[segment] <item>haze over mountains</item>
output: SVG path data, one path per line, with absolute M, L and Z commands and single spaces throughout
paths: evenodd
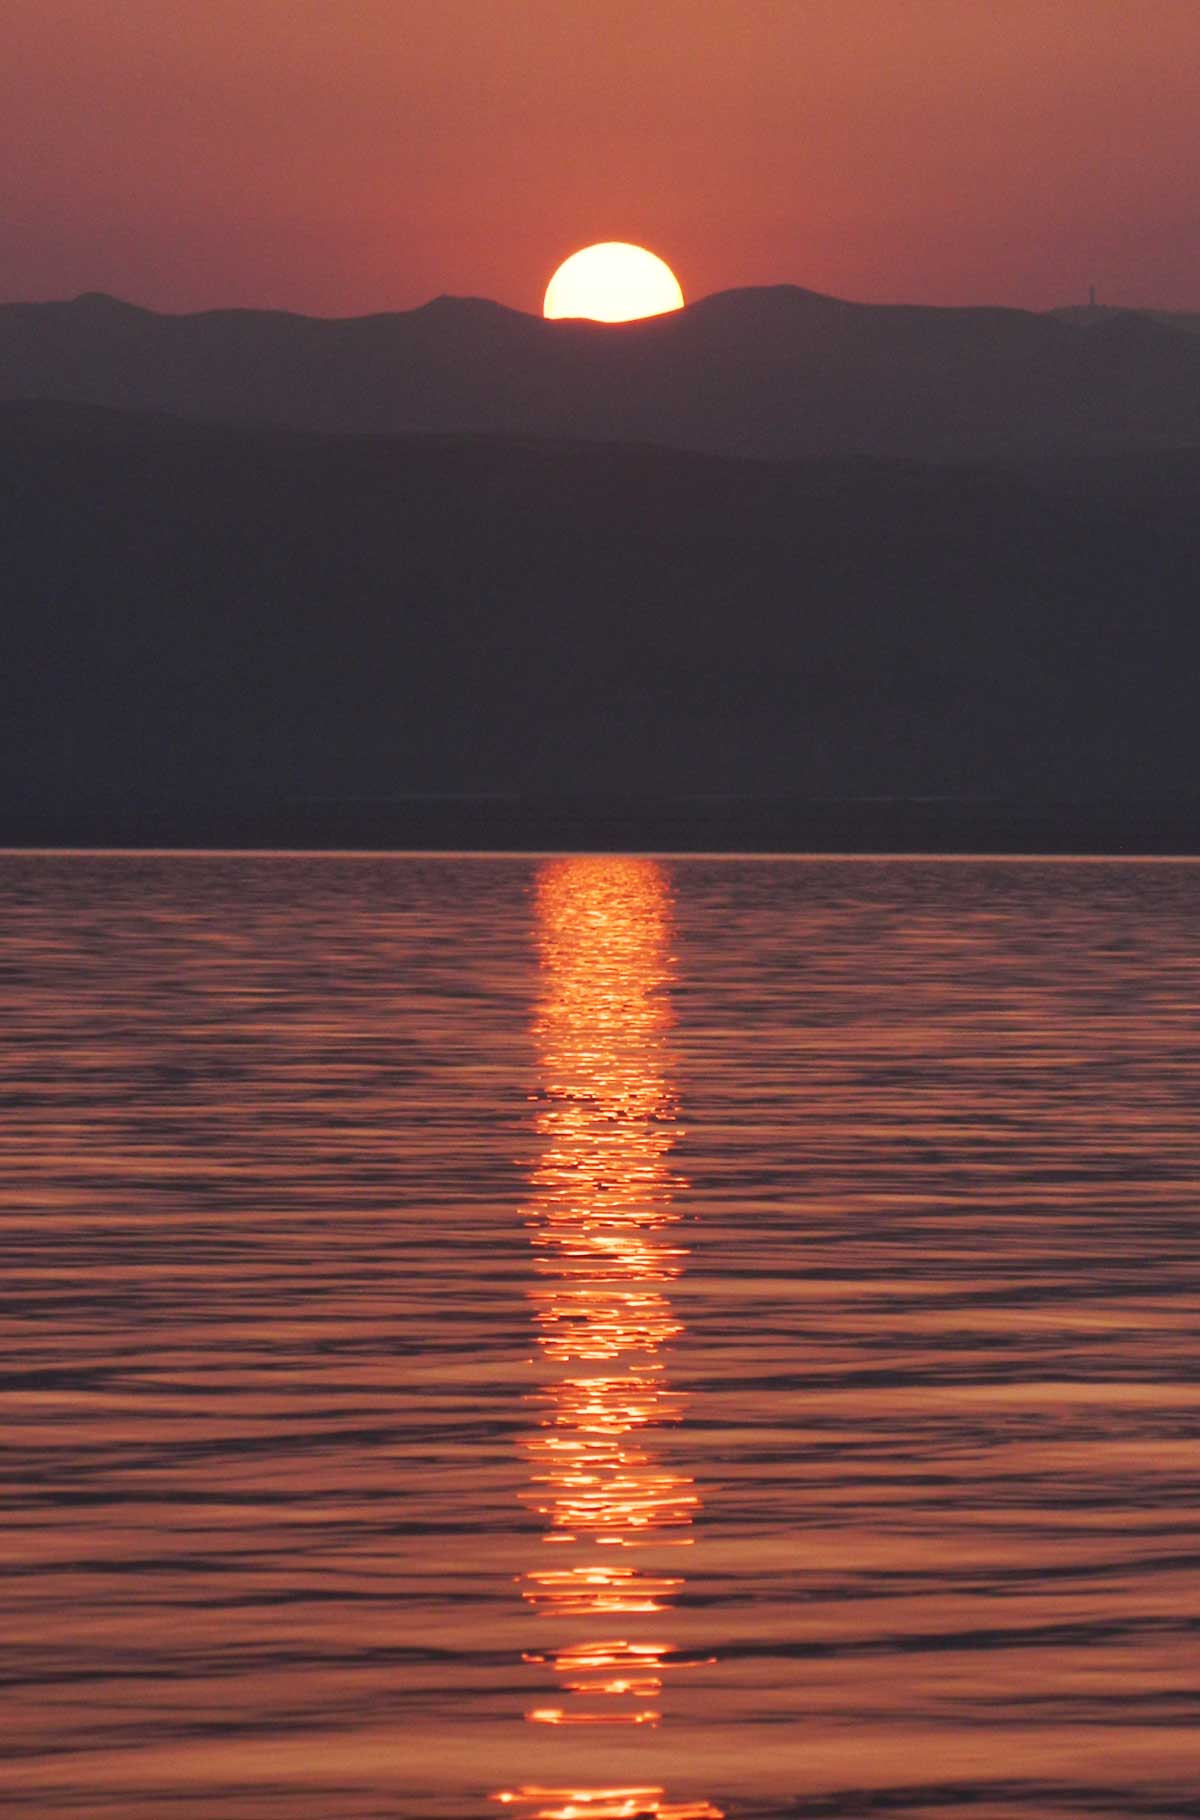
M 774 458 L 859 455 L 953 461 L 1193 446 L 1200 440 L 1200 342 L 1193 319 L 1104 309 L 1038 314 L 1008 309 L 942 309 L 854 304 L 785 286 L 718 293 L 672 315 L 613 328 L 585 322 L 548 322 L 483 300 L 443 298 L 413 311 L 338 321 L 248 310 L 166 317 L 98 294 L 68 302 L 0 305 L 0 398 L 58 400 L 343 433 L 508 435 L 657 443 L 690 450 Z

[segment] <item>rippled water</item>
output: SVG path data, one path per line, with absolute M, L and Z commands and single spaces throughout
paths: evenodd
M 3 1812 L 39 1820 L 440 1820 L 516 1814 L 524 1820 L 717 1820 L 717 1816 L 1168 1816 L 1200 1812 L 1200 1263 L 1200 868 L 1189 864 L 13 855 L 0 858 L 0 1234 L 4 1255 Z

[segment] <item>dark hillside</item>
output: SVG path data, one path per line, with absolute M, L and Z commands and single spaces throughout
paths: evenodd
M 0 526 L 5 558 L 0 807 L 8 818 L 114 804 L 243 806 L 456 792 L 746 793 L 770 797 L 996 797 L 1026 802 L 1190 796 L 1200 787 L 1200 724 L 1193 692 L 1200 655 L 1200 452 L 1079 465 L 947 469 L 873 461 L 756 463 L 625 447 L 481 440 L 358 440 L 216 428 L 28 404 L 0 409 Z

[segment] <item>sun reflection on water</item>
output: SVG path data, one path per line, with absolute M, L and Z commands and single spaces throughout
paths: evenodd
M 698 1501 L 693 1482 L 661 1458 L 663 1432 L 682 1417 L 682 1399 L 665 1381 L 663 1351 L 682 1329 L 667 1294 L 687 1255 L 676 1231 L 670 1151 L 680 1131 L 668 1069 L 670 897 L 663 869 L 648 859 L 588 857 L 551 862 L 540 873 L 537 909 L 543 985 L 537 1028 L 541 1081 L 537 1122 L 541 1145 L 529 1213 L 537 1276 L 529 1298 L 546 1379 L 529 1399 L 537 1419 L 524 1444 L 532 1470 L 530 1501 L 546 1525 L 542 1540 L 563 1553 L 522 1576 L 522 1595 L 540 1617 L 575 1626 L 594 1618 L 598 1633 L 524 1655 L 557 1675 L 559 1693 L 525 1715 L 538 1725 L 654 1727 L 665 1677 L 702 1661 L 657 1636 L 611 1633 L 609 1625 L 661 1624 L 684 1580 L 658 1557 L 660 1550 L 688 1547 Z M 494 1798 L 539 1820 L 721 1819 L 710 1803 L 670 1800 L 658 1786 L 570 1789 L 530 1786 Z M 653 1558 L 630 1559 L 630 1551 L 653 1551 Z
M 517 1793 L 503 1793 L 496 1797 L 499 1802 L 532 1811 L 528 1820 L 723 1820 L 722 1812 L 705 1801 L 674 1801 L 666 1799 L 661 1788 L 633 1786 L 586 1790 L 529 1787 Z

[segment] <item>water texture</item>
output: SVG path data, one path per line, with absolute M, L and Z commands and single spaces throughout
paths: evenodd
M 3 1384 L 0 1807 L 16 1820 L 694 1820 L 972 1815 L 974 1820 L 1126 1820 L 1200 1812 L 1200 1127 L 1200 867 L 1190 863 L 171 855 L 0 855 L 0 1378 Z

